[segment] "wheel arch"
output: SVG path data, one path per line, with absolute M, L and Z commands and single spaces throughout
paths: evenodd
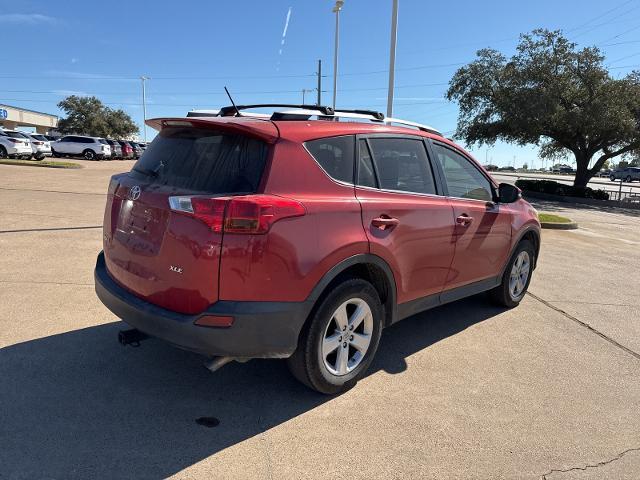
M 519 232 L 513 245 L 511 249 L 510 253 L 504 266 L 502 270 L 502 275 L 504 275 L 504 272 L 508 265 L 517 247 L 522 240 L 527 240 L 531 241 L 534 246 L 535 251 L 534 262 L 533 267 L 536 268 L 540 249 L 540 232 L 538 228 L 534 225 L 530 225 Z
M 371 283 L 378 293 L 385 311 L 385 318 L 384 327 L 394 322 L 397 315 L 397 298 L 395 278 L 389 265 L 380 257 L 370 254 L 360 254 L 349 257 L 337 264 L 322 277 L 308 298 L 313 304 L 309 318 L 317 306 L 333 287 L 348 278 L 360 278 Z

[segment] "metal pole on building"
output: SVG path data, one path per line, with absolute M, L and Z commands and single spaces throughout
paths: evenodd
M 322 61 L 320 58 L 318 61 L 317 82 L 317 105 L 320 106 L 321 104 L 322 81 Z
M 387 113 L 387 117 L 392 117 L 393 115 L 394 82 L 395 72 L 395 60 L 396 52 L 397 32 L 398 4 L 399 0 L 393 0 L 392 16 L 391 23 L 390 57 L 389 66 L 389 79 L 388 90 Z
M 146 144 L 147 140 L 147 136 L 146 115 L 146 94 L 145 81 L 149 79 L 149 77 L 143 76 L 141 76 L 142 86 L 142 90 L 143 112 L 143 129 L 144 141 Z
M 332 105 L 335 110 L 336 105 L 337 89 L 338 60 L 339 42 L 339 18 L 340 12 L 344 4 L 344 0 L 336 0 L 335 6 L 332 11 L 336 14 L 335 25 L 335 38 L 334 51 L 333 84 L 333 100 Z

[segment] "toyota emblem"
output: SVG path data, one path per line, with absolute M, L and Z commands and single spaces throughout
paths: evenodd
M 131 188 L 129 192 L 129 199 L 133 201 L 137 200 L 140 196 L 141 192 L 141 187 L 137 185 Z

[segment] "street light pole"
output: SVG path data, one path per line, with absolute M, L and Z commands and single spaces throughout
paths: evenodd
M 149 79 L 149 77 L 143 76 L 140 77 L 140 78 L 142 82 L 142 89 L 143 111 L 143 128 L 144 142 L 147 143 L 147 139 L 146 116 L 146 94 L 145 81 Z
M 333 76 L 333 108 L 335 109 L 336 105 L 337 87 L 338 62 L 339 40 L 339 18 L 340 12 L 344 4 L 344 0 L 336 0 L 335 6 L 332 11 L 336 14 L 335 29 L 334 59 Z
M 392 117 L 393 115 L 394 79 L 395 75 L 395 60 L 396 52 L 397 30 L 398 6 L 399 0 L 393 0 L 391 27 L 390 54 L 389 69 L 388 99 L 387 104 L 387 117 Z

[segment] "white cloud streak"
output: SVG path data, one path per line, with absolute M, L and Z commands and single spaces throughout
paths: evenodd
M 40 14 L 25 14 L 14 13 L 10 14 L 0 14 L 0 23 L 9 24 L 33 25 L 50 24 L 54 24 L 59 23 L 57 19 L 52 17 Z

